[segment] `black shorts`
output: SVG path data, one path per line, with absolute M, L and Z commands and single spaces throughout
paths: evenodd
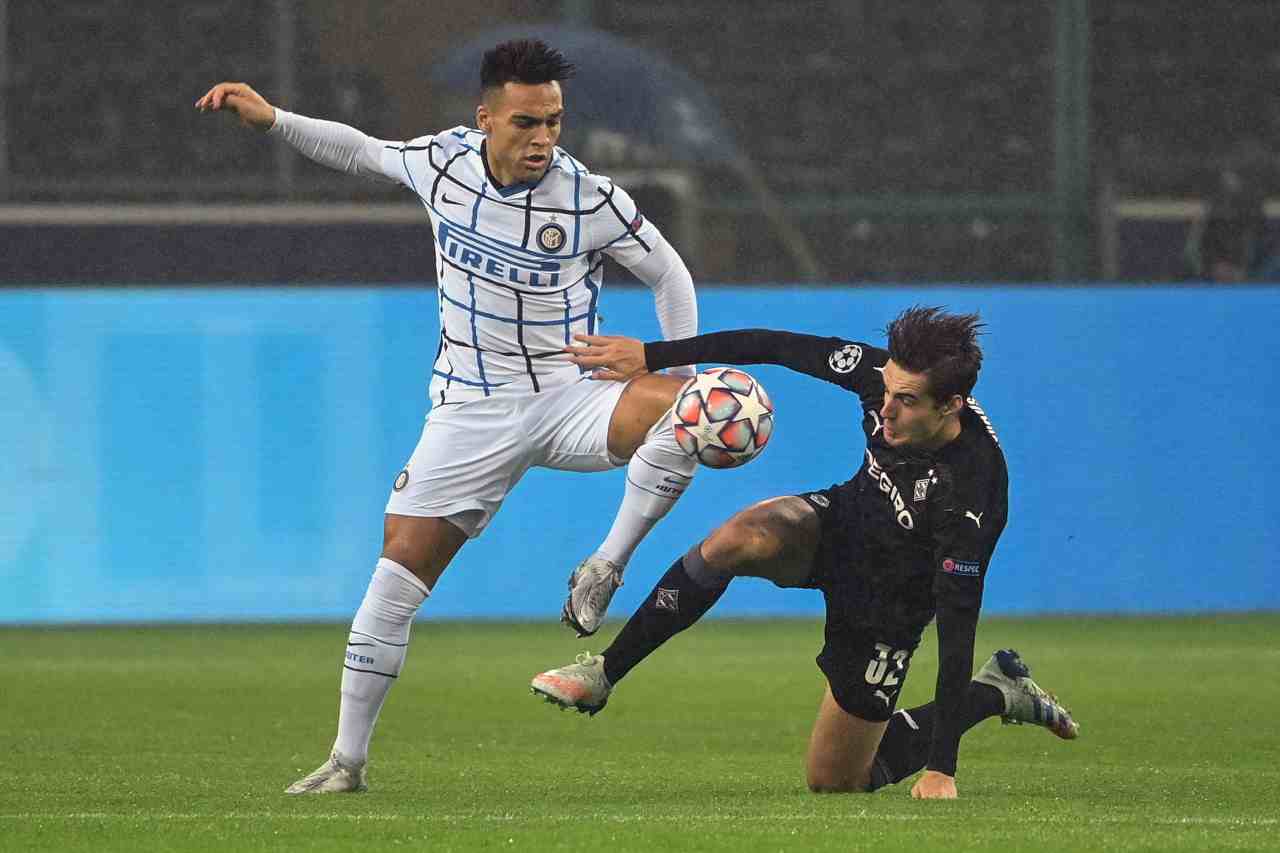
M 852 517 L 853 503 L 848 493 L 851 484 L 799 495 L 819 513 L 823 534 L 806 587 L 822 590 L 827 605 L 823 647 L 815 661 L 828 680 L 835 702 L 849 714 L 874 722 L 888 720 L 893 713 L 912 658 L 928 618 L 919 607 L 897 595 L 884 596 L 884 585 L 858 568 L 857 519 Z
M 835 701 L 847 713 L 865 720 L 876 722 L 888 720 L 896 707 L 901 688 L 906 680 L 912 656 L 918 644 L 918 639 L 909 643 L 871 631 L 835 627 L 827 620 L 824 646 L 815 660 L 826 677 Z

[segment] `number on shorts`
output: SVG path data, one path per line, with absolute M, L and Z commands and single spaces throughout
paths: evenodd
M 894 650 L 891 646 L 881 643 L 876 643 L 875 647 L 877 655 L 870 660 L 866 669 L 865 678 L 869 685 L 894 686 L 899 684 L 901 674 L 904 668 L 904 663 L 911 651 L 904 649 Z M 892 660 L 892 669 L 889 668 Z

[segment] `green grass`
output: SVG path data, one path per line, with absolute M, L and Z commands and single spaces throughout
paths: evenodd
M 374 741 L 368 795 L 286 798 L 281 788 L 322 761 L 333 738 L 343 626 L 247 626 L 0 630 L 0 850 L 590 850 L 1068 850 L 1280 850 L 1280 614 L 1197 618 L 985 620 L 979 633 L 978 660 L 998 646 L 1022 650 L 1041 684 L 1063 696 L 1082 724 L 1082 739 L 1068 744 L 1039 729 L 983 723 L 962 742 L 958 802 L 913 802 L 907 782 L 870 795 L 811 795 L 804 786 L 802 759 L 822 683 L 814 662 L 822 627 L 810 621 L 711 621 L 678 638 L 634 672 L 597 718 L 556 711 L 527 693 L 531 674 L 568 661 L 583 647 L 556 624 L 423 623 L 416 626 L 407 667 L 388 703 Z M 931 635 L 917 655 L 901 706 L 929 700 L 936 669 Z

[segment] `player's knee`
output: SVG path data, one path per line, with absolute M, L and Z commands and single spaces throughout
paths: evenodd
M 810 792 L 817 794 L 832 794 L 869 793 L 869 779 L 860 774 L 856 776 L 838 772 L 833 769 L 810 767 L 807 774 L 807 785 Z
M 703 544 L 702 553 L 708 565 L 722 571 L 731 571 L 739 567 L 767 560 L 778 552 L 778 545 L 768 524 L 761 518 L 747 511 L 736 515 L 713 532 Z
M 724 570 L 735 567 L 772 561 L 794 550 L 794 541 L 808 534 L 801 519 L 796 516 L 788 502 L 795 499 L 782 498 L 764 501 L 736 514 L 710 536 L 704 544 L 702 552 L 709 565 Z

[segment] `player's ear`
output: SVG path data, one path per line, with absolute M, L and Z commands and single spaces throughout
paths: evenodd
M 942 412 L 944 416 L 949 416 L 957 413 L 963 408 L 964 402 L 964 398 L 959 395 L 954 395 L 942 406 Z
M 491 116 L 485 104 L 482 102 L 476 107 L 476 124 L 477 128 L 486 133 L 490 133 Z

